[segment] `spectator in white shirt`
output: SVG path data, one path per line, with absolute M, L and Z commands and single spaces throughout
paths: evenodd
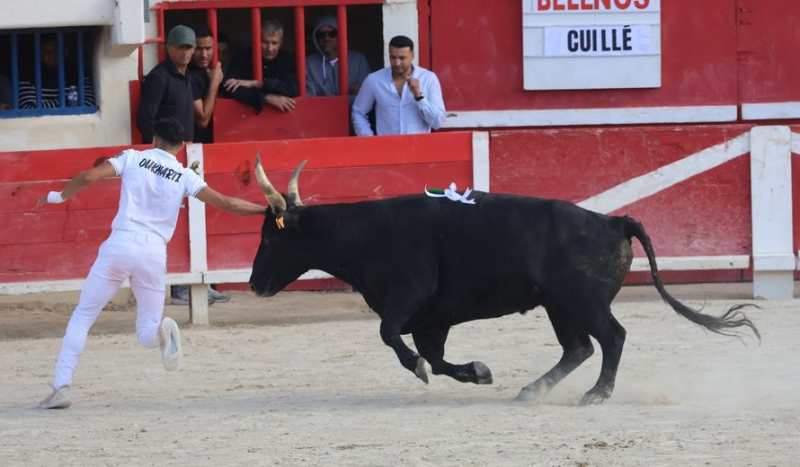
M 359 91 L 352 108 L 352 123 L 357 136 L 371 136 L 375 134 L 370 126 L 367 115 L 374 107 L 376 116 L 376 134 L 381 135 L 427 133 L 442 126 L 446 117 L 441 87 L 438 79 L 434 73 L 421 67 L 413 65 L 414 53 L 414 43 L 410 38 L 403 36 L 395 36 L 389 43 L 390 66 L 368 75 Z

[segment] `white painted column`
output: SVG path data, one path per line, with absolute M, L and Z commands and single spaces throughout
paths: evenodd
M 490 162 L 489 157 L 490 153 L 489 136 L 489 132 L 472 132 L 473 174 L 473 189 L 486 192 L 490 192 Z
M 390 41 L 394 36 L 401 35 L 408 37 L 415 43 L 415 56 L 413 63 L 418 66 L 419 28 L 419 22 L 417 4 L 417 0 L 385 0 L 382 8 L 383 20 L 384 56 L 384 66 L 389 66 L 388 45 Z
M 753 282 L 753 297 L 771 299 L 793 299 L 795 259 L 793 251 L 792 198 L 791 162 L 791 130 L 785 126 L 764 126 L 751 129 L 751 175 L 753 266 L 754 273 Z
M 188 197 L 189 221 L 190 263 L 190 272 L 206 273 L 207 269 L 206 218 L 205 204 L 193 197 Z M 208 307 L 208 285 L 204 283 L 190 284 L 190 320 L 192 324 L 209 324 Z M 200 177 L 204 179 L 203 150 L 202 144 L 187 144 L 187 164 L 197 172 Z

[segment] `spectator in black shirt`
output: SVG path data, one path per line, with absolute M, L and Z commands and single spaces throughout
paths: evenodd
M 296 66 L 294 57 L 290 54 L 280 50 L 283 42 L 284 32 L 283 25 L 277 20 L 267 20 L 262 23 L 261 34 L 262 70 L 262 81 L 253 80 L 252 61 L 252 49 L 248 49 L 232 61 L 230 68 L 230 79 L 226 80 L 223 86 L 227 94 L 240 101 L 255 108 L 258 113 L 265 103 L 283 112 L 291 112 L 295 106 L 295 100 L 291 98 L 298 96 L 298 84 L 296 74 Z
M 217 49 L 218 59 L 222 64 L 223 75 L 227 75 L 229 67 L 230 62 L 229 60 L 231 55 L 230 48 L 230 40 L 227 34 L 220 32 L 217 39 Z
M 191 61 L 196 44 L 196 38 L 193 30 L 186 26 L 180 25 L 173 28 L 168 35 L 167 46 L 167 59 L 154 67 L 146 77 L 142 86 L 141 100 L 136 119 L 137 126 L 142 134 L 144 143 L 151 143 L 153 137 L 154 125 L 157 120 L 174 117 L 185 127 L 185 138 L 189 141 L 193 141 L 194 131 L 194 100 L 191 83 L 187 74 L 187 67 Z
M 194 142 L 213 143 L 213 134 L 211 122 L 219 88 L 223 78 L 222 67 L 222 62 L 218 61 L 214 67 L 210 66 L 214 48 L 214 42 L 211 30 L 206 26 L 193 26 L 196 38 L 196 46 L 188 70 L 193 92 L 194 104 Z

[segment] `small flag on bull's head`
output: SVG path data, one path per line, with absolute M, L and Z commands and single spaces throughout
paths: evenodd
M 475 204 L 475 199 L 468 199 L 468 198 L 472 191 L 469 187 L 466 189 L 462 195 L 457 192 L 457 187 L 455 183 L 451 183 L 448 189 L 443 190 L 439 189 L 429 189 L 425 186 L 425 194 L 430 197 L 445 197 L 453 201 L 457 201 L 466 204 Z

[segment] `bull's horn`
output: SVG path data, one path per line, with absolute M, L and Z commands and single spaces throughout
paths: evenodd
M 302 169 L 309 160 L 304 160 L 293 172 L 288 185 L 288 195 L 290 200 L 294 202 L 294 204 L 298 206 L 302 206 L 302 202 L 299 194 L 298 185 L 299 174 Z
M 255 170 L 256 178 L 274 214 L 285 211 L 287 207 L 286 201 L 283 197 L 273 186 L 266 175 L 261 164 L 261 156 L 260 151 L 256 155 L 255 162 Z

